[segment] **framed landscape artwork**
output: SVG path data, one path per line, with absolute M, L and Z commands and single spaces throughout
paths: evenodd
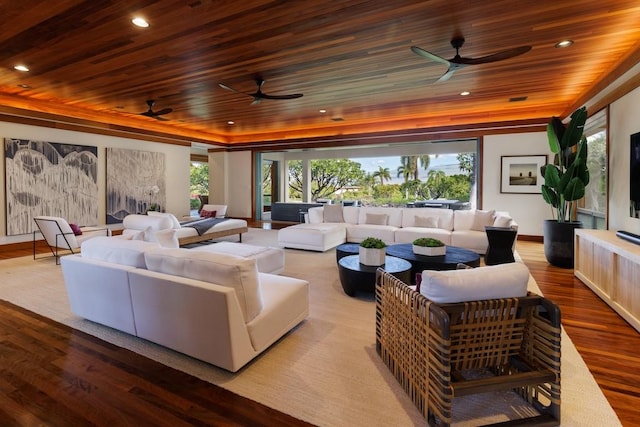
M 547 163 L 547 155 L 533 155 L 529 156 L 501 156 L 501 193 L 522 193 L 526 194 L 533 193 L 541 193 L 541 189 L 544 179 L 541 174 L 540 168 Z

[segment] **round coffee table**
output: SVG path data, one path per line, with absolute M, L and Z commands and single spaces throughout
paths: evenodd
M 415 279 L 416 273 L 420 273 L 424 270 L 451 270 L 456 269 L 458 263 L 462 263 L 472 267 L 476 267 L 480 266 L 480 255 L 471 250 L 459 247 L 451 246 L 446 246 L 446 255 L 436 256 L 428 256 L 413 254 L 412 243 L 391 245 L 386 248 L 386 253 L 391 256 L 400 258 L 408 261 L 412 264 L 411 279 L 411 283 L 415 285 Z
M 343 257 L 338 260 L 338 268 L 340 280 L 345 293 L 350 296 L 354 296 L 357 290 L 371 292 L 375 292 L 375 286 L 376 270 L 380 267 L 404 282 L 409 284 L 411 280 L 411 263 L 402 259 L 390 256 L 385 256 L 385 263 L 381 266 L 368 266 L 359 263 L 359 255 L 349 255 Z
M 336 262 L 342 258 L 349 255 L 354 255 L 359 254 L 359 243 L 344 243 L 336 246 Z

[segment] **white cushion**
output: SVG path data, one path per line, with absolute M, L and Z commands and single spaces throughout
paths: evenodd
M 105 236 L 103 237 L 94 237 L 82 243 L 81 248 L 82 257 L 108 262 L 140 268 L 146 268 L 144 252 L 160 247 L 158 243 L 139 240 L 131 240 L 114 238 Z
M 180 229 L 181 227 L 180 223 L 176 217 L 173 214 L 169 213 L 152 211 L 148 211 L 147 214 L 149 216 L 164 217 L 168 218 L 171 222 L 171 228 L 176 229 Z
M 438 303 L 450 303 L 490 299 L 518 297 L 526 296 L 529 277 L 529 269 L 522 263 L 516 262 L 514 263 L 502 264 L 471 269 L 451 270 L 444 271 L 426 270 L 422 271 L 422 280 L 419 292 L 432 301 Z
M 135 214 L 129 214 L 123 220 L 124 229 L 137 230 L 144 230 L 150 227 L 155 231 L 173 228 L 172 220 L 166 216 L 154 216 Z
M 145 259 L 148 270 L 207 282 L 233 288 L 244 316 L 245 322 L 249 322 L 259 314 L 262 309 L 262 300 L 258 277 L 258 271 L 255 259 L 246 258 L 228 254 L 193 251 L 186 249 L 161 249 L 145 253 Z
M 493 225 L 493 226 L 498 227 L 509 227 L 511 224 L 512 219 L 510 217 L 502 215 L 498 215 L 495 219 Z
M 159 243 L 162 247 L 169 248 L 179 248 L 179 241 L 177 237 L 177 231 L 174 229 L 167 229 L 158 231 L 153 234 L 153 239 Z
M 148 226 L 147 228 L 141 231 L 135 233 L 131 235 L 131 240 L 136 240 L 150 242 L 156 242 L 156 240 L 154 236 L 154 232 L 151 226 Z

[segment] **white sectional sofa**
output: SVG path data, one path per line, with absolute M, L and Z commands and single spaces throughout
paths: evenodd
M 97 237 L 82 244 L 81 253 L 62 258 L 62 269 L 72 312 L 76 315 L 156 343 L 233 372 L 239 369 L 275 342 L 307 317 L 309 312 L 308 282 L 293 278 L 258 272 L 256 259 L 227 254 L 177 248 L 163 248 L 157 243 L 113 237 Z
M 278 233 L 278 242 L 281 247 L 319 251 L 325 251 L 345 242 L 358 243 L 368 237 L 378 237 L 388 244 L 409 243 L 419 237 L 431 237 L 439 239 L 448 245 L 466 248 L 485 255 L 488 243 L 484 226 L 508 227 L 517 230 L 517 224 L 507 212 L 488 210 L 456 210 L 437 208 L 399 208 L 377 207 L 359 207 L 332 205 L 309 208 L 306 222 L 281 229 Z

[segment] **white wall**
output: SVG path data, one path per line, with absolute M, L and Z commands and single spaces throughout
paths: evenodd
M 252 216 L 252 151 L 235 151 L 233 152 L 215 152 L 209 154 L 210 176 L 210 194 L 209 199 L 210 203 L 226 204 L 228 206 L 227 211 L 227 216 L 243 218 L 251 218 Z
M 484 137 L 483 150 L 483 157 L 482 208 L 508 211 L 519 225 L 519 235 L 542 236 L 543 220 L 551 218 L 552 212 L 549 205 L 544 202 L 541 194 L 525 194 L 501 193 L 501 156 L 515 156 L 548 155 L 548 161 L 552 159 L 545 132 L 490 135 Z
M 625 230 L 640 235 L 640 219 L 632 218 L 629 213 L 630 179 L 630 135 L 640 132 L 640 87 L 631 92 L 610 105 L 609 130 L 609 217 L 609 230 Z
M 49 128 L 4 122 L 0 122 L 0 139 L 9 138 L 25 139 L 94 146 L 98 147 L 98 158 L 99 218 L 106 223 L 106 148 L 111 147 L 160 152 L 165 153 L 167 200 L 167 210 L 179 217 L 189 214 L 189 195 L 190 179 L 189 175 L 190 157 L 190 147 L 177 145 L 164 144 L 138 140 Z M 28 241 L 32 239 L 32 235 L 6 236 L 5 164 L 3 159 L 0 165 L 0 179 L 2 183 L 0 187 L 0 244 Z

